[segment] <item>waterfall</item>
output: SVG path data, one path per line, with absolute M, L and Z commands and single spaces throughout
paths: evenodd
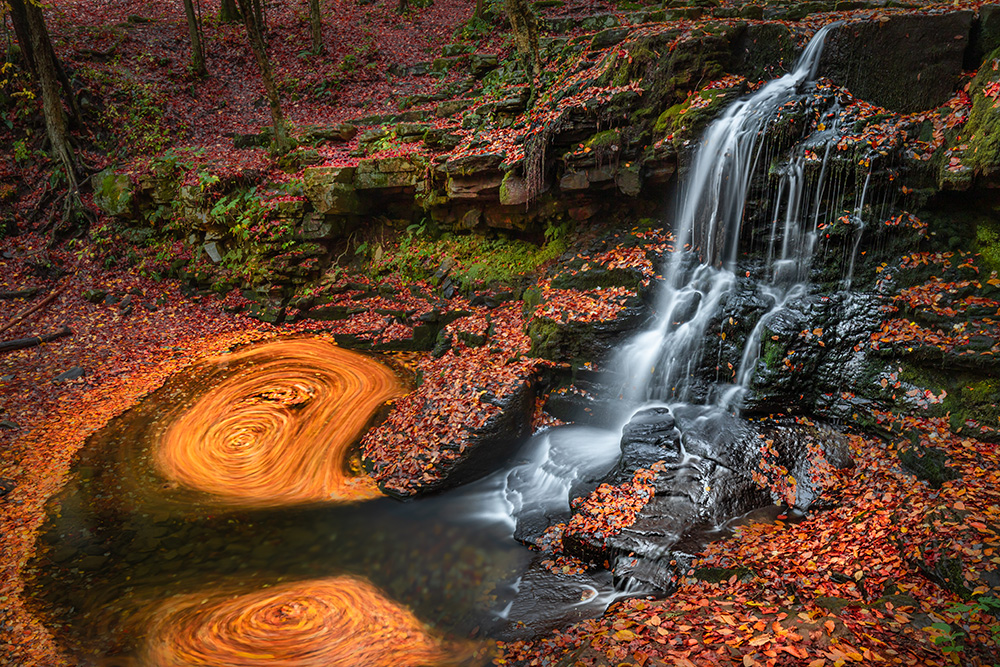
M 765 131 L 785 104 L 800 98 L 805 87 L 815 78 L 825 36 L 837 23 L 819 29 L 806 48 L 793 71 L 768 83 L 753 94 L 735 102 L 708 128 L 681 187 L 679 212 L 674 227 L 677 249 L 667 261 L 664 286 L 657 300 L 655 325 L 622 347 L 612 367 L 626 370 L 621 396 L 629 406 L 655 401 L 693 401 L 692 375 L 701 363 L 708 328 L 717 317 L 720 306 L 737 282 L 735 270 L 742 223 L 746 212 L 748 192 L 755 173 L 767 166 L 763 152 Z M 706 398 L 725 408 L 734 404 L 751 378 L 757 357 L 760 328 L 791 298 L 801 295 L 817 242 L 823 186 L 831 142 L 836 135 L 836 127 L 820 131 L 824 158 L 814 198 L 806 194 L 805 147 L 800 145 L 782 171 L 768 249 L 769 281 L 760 285 L 761 294 L 772 302 L 771 310 L 761 318 L 748 340 L 734 385 L 710 390 Z M 805 209 L 812 205 L 812 217 Z M 858 213 L 864 202 L 858 201 Z
M 821 249 L 825 225 L 839 216 L 844 184 L 829 178 L 833 149 L 839 138 L 840 108 L 832 96 L 817 95 L 814 79 L 826 35 L 836 23 L 817 31 L 792 71 L 732 104 L 707 130 L 682 181 L 678 211 L 674 225 L 675 249 L 665 260 L 664 280 L 657 298 L 653 325 L 636 335 L 616 352 L 608 367 L 621 405 L 617 423 L 602 428 L 568 425 L 535 436 L 510 467 L 477 486 L 492 500 L 493 513 L 515 533 L 530 534 L 533 526 L 547 526 L 570 514 L 569 498 L 576 489 L 600 480 L 620 457 L 623 426 L 638 412 L 654 406 L 671 408 L 703 445 L 702 453 L 689 456 L 692 461 L 725 440 L 735 421 L 729 414 L 737 410 L 754 374 L 764 329 L 785 307 L 807 295 L 813 255 Z M 739 289 L 752 289 L 763 311 L 743 345 L 740 362 L 722 382 L 706 380 L 705 340 L 713 338 L 726 303 Z M 769 226 L 759 226 L 764 235 L 757 283 L 736 272 L 743 222 L 749 212 L 759 221 L 762 211 L 755 211 L 747 198 L 759 195 L 760 181 L 774 179 L 776 187 L 762 197 L 768 202 Z M 819 97 L 826 122 L 806 123 L 802 137 L 769 138 L 768 132 L 789 103 L 815 112 Z M 857 235 L 868 187 L 855 197 L 848 216 Z M 859 236 L 852 239 L 856 253 Z

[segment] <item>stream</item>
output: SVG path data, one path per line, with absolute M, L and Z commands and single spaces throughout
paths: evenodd
M 768 305 L 743 343 L 742 361 L 730 377 L 707 381 L 698 375 L 707 338 L 737 280 L 736 259 L 752 173 L 769 162 L 759 138 L 780 107 L 801 96 L 813 79 L 828 26 L 815 35 L 793 71 L 733 104 L 708 130 L 685 179 L 674 233 L 682 250 L 667 258 L 653 324 L 619 349 L 603 385 L 617 399 L 616 418 L 601 427 L 565 426 L 536 434 L 502 469 L 484 479 L 440 495 L 403 503 L 383 497 L 359 469 L 354 444 L 390 400 L 406 392 L 408 379 L 377 359 L 337 348 L 321 339 L 296 338 L 265 343 L 202 361 L 167 383 L 90 440 L 63 491 L 51 501 L 37 556 L 26 571 L 29 591 L 40 615 L 84 665 L 435 665 L 484 663 L 485 638 L 529 637 L 603 612 L 609 603 L 622 596 L 663 592 L 651 579 L 606 572 L 561 575 L 537 567 L 538 556 L 513 537 L 569 516 L 569 498 L 591 489 L 621 461 L 623 431 L 643 422 L 676 435 L 667 498 L 690 498 L 648 559 L 669 558 L 671 550 L 692 553 L 702 543 L 726 535 L 733 520 L 772 501 L 741 502 L 753 433 L 746 432 L 737 415 L 759 358 L 759 328 L 808 291 L 809 264 L 817 246 L 827 159 L 808 190 L 800 159 L 792 157 L 775 208 L 768 249 L 769 269 L 755 288 Z M 836 127 L 801 144 L 827 156 Z M 842 281 L 850 285 L 853 255 Z M 865 193 L 856 204 L 859 222 Z

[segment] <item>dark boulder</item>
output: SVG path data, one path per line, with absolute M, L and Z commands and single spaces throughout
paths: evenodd
M 861 22 L 846 23 L 834 29 L 827 37 L 819 69 L 819 74 L 846 88 L 859 98 L 890 110 L 905 113 L 935 108 L 951 97 L 961 75 L 972 26 L 973 11 L 957 11 L 944 14 L 916 14 L 885 16 Z

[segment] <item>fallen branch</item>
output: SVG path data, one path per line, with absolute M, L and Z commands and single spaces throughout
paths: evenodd
M 19 290 L 7 291 L 0 291 L 0 300 L 4 300 L 33 297 L 41 288 L 33 287 Z
M 55 290 L 38 303 L 21 312 L 6 324 L 0 327 L 0 333 L 4 332 L 19 323 L 32 314 L 52 302 L 65 288 L 66 284 Z
M 17 339 L 8 341 L 0 342 L 0 352 L 4 352 L 32 347 L 66 336 L 72 335 L 72 330 L 68 327 L 64 325 L 57 331 L 46 335 Z

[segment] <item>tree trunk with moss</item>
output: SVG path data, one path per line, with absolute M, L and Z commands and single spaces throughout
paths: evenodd
M 527 0 L 504 0 L 505 9 L 512 27 L 516 49 L 529 84 L 529 107 L 534 98 L 536 81 L 542 72 L 539 44 L 537 20 Z
M 319 0 L 309 0 L 310 22 L 312 45 L 312 53 L 316 55 L 322 54 L 324 50 L 322 35 L 322 27 L 320 5 Z
M 78 175 L 78 159 L 72 146 L 67 116 L 60 94 L 60 67 L 48 33 L 42 8 L 31 0 L 8 0 L 13 13 L 18 13 L 25 23 L 18 37 L 24 40 L 20 45 L 21 49 L 34 64 L 33 70 L 41 97 L 43 118 L 45 122 L 49 154 L 61 168 L 66 184 L 61 213 L 58 209 L 52 211 L 46 228 L 52 231 L 52 241 L 67 230 L 81 231 L 94 216 L 81 202 Z M 72 90 L 68 93 L 72 101 Z
M 27 3 L 22 0 L 12 0 L 9 5 L 12 26 L 28 71 L 37 79 L 38 73 L 34 51 L 30 46 L 32 32 L 28 26 Z M 55 64 L 55 71 L 62 87 L 66 103 L 70 114 L 70 124 L 77 127 L 81 121 L 81 116 L 74 92 L 68 77 L 59 60 L 55 56 L 53 47 L 46 29 L 43 38 L 44 42 L 43 49 L 51 53 L 51 57 Z
M 194 4 L 194 0 L 184 0 L 184 6 L 192 52 L 191 59 L 192 69 L 197 76 L 205 76 L 207 72 L 199 23 Z
M 221 0 L 219 16 L 219 21 L 226 23 L 236 22 L 236 21 L 240 20 L 240 13 L 235 0 Z
M 249 42 L 260 70 L 262 79 L 269 105 L 273 123 L 276 147 L 279 153 L 287 152 L 292 147 L 288 136 L 277 87 L 274 81 L 271 67 L 267 54 L 263 36 L 263 25 L 258 19 L 258 14 L 254 10 L 254 0 L 238 0 L 239 6 L 248 35 Z

